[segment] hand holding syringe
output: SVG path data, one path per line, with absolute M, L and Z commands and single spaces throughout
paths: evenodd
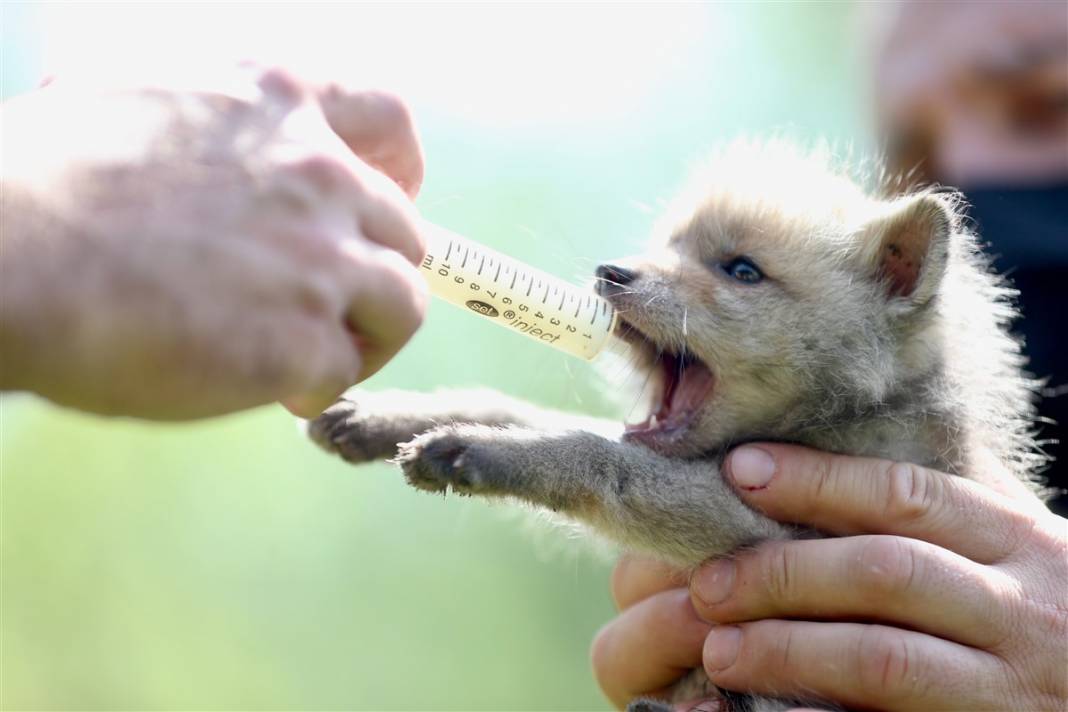
M 594 358 L 608 342 L 616 320 L 615 310 L 607 301 L 590 291 L 570 284 L 430 223 L 423 222 L 423 231 L 428 249 L 419 271 L 426 278 L 432 294 L 450 303 L 480 315 L 499 325 L 586 360 Z

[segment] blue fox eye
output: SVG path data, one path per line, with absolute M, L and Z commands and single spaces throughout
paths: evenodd
M 760 282 L 764 279 L 764 275 L 758 267 L 747 257 L 738 257 L 726 262 L 722 263 L 721 267 L 727 275 L 739 281 L 752 284 Z

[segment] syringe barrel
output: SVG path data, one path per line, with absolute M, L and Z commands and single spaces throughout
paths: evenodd
M 590 290 L 575 286 L 431 223 L 422 222 L 422 231 L 427 243 L 427 253 L 419 269 L 427 281 L 433 295 L 510 330 L 573 355 L 589 360 L 595 357 L 607 343 L 614 327 L 616 314 L 611 304 Z

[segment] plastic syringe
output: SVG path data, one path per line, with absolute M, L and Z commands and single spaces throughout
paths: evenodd
M 584 359 L 593 359 L 609 341 L 617 318 L 613 306 L 589 289 L 573 285 L 431 223 L 423 222 L 423 233 L 427 243 L 427 253 L 419 269 L 427 281 L 433 295 L 507 329 Z

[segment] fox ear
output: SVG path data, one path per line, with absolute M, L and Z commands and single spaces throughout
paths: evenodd
M 884 286 L 887 298 L 905 300 L 908 305 L 919 306 L 928 302 L 937 291 L 945 272 L 954 218 L 951 208 L 936 196 L 927 194 L 905 198 L 889 203 L 885 214 L 867 224 L 863 230 L 863 244 L 866 266 L 870 274 Z

